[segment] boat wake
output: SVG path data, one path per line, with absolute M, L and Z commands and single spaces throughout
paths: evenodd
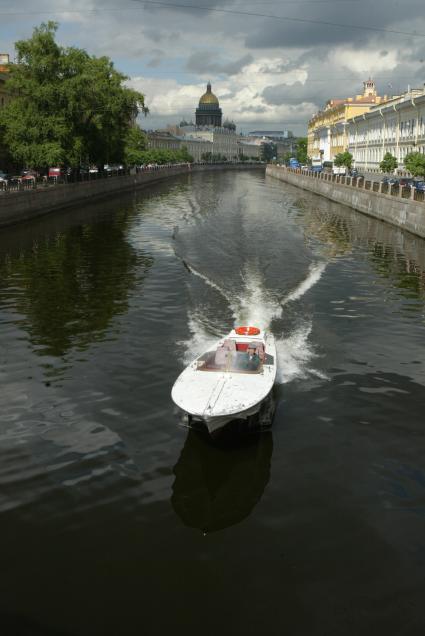
M 305 280 L 301 282 L 298 286 L 283 299 L 281 303 L 283 306 L 290 302 L 296 301 L 300 298 L 316 284 L 320 279 L 326 268 L 327 263 L 314 263 L 310 266 L 308 275 Z
M 205 282 L 209 286 L 218 291 L 229 304 L 231 304 L 232 300 L 230 295 L 217 284 L 205 275 L 198 271 L 194 266 L 190 264 L 185 260 L 181 259 L 183 264 L 188 271 Z
M 248 266 L 242 276 L 243 285 L 239 294 L 227 291 L 185 261 L 187 269 L 221 294 L 228 304 L 234 317 L 234 324 L 250 324 L 265 329 L 269 329 L 273 321 L 283 317 L 285 306 L 300 299 L 319 281 L 326 268 L 326 263 L 321 262 L 312 264 L 305 279 L 300 282 L 294 289 L 282 298 L 267 290 L 258 267 Z M 275 337 L 278 362 L 278 372 L 276 380 L 280 384 L 291 382 L 295 379 L 304 379 L 310 377 L 326 379 L 326 375 L 312 366 L 312 361 L 318 356 L 310 339 L 312 324 L 311 320 L 302 320 L 291 332 L 281 337 Z M 217 336 L 214 336 L 193 312 L 189 317 L 190 338 L 186 341 L 179 343 L 185 352 L 183 361 L 186 366 L 198 355 L 207 349 L 217 341 Z
M 312 366 L 312 361 L 318 356 L 309 338 L 312 328 L 312 322 L 308 322 L 298 327 L 286 337 L 276 338 L 275 340 L 277 356 L 277 373 L 276 382 L 279 384 L 285 384 L 296 379 L 305 379 L 311 377 L 318 378 L 324 380 L 328 379 L 326 374 Z

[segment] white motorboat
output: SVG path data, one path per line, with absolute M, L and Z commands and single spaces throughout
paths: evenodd
M 273 335 L 255 327 L 237 327 L 210 349 L 197 358 L 180 374 L 173 387 L 171 395 L 174 403 L 188 415 L 189 422 L 204 422 L 211 433 L 223 427 L 231 420 L 251 420 L 260 410 L 264 401 L 270 395 L 276 376 L 276 349 Z

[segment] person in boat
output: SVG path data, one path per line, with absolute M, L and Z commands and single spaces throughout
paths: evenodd
M 247 368 L 248 370 L 253 371 L 257 370 L 260 364 L 260 359 L 257 353 L 256 348 L 252 347 L 248 347 L 247 352 Z
M 236 361 L 236 369 L 243 371 L 256 371 L 260 364 L 260 359 L 256 351 L 255 347 L 250 346 L 243 352 L 239 352 Z

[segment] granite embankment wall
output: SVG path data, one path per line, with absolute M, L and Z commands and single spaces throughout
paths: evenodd
M 360 212 L 395 225 L 416 235 L 425 238 L 425 202 L 373 191 L 373 189 L 365 189 L 365 184 L 351 185 L 355 180 L 347 179 L 348 183 L 339 183 L 334 180 L 328 180 L 322 176 L 309 174 L 276 166 L 268 165 L 266 169 L 266 174 L 280 180 L 325 197 L 333 201 L 350 207 Z
M 7 226 L 37 217 L 53 211 L 69 207 L 80 207 L 95 199 L 112 196 L 116 194 L 148 186 L 152 183 L 164 180 L 179 175 L 218 170 L 265 170 L 265 165 L 223 164 L 225 165 L 204 164 L 189 167 L 185 165 L 170 167 L 149 171 L 145 171 L 132 175 L 119 176 L 83 182 L 44 187 L 42 185 L 34 189 L 15 192 L 5 192 L 0 194 L 0 226 Z

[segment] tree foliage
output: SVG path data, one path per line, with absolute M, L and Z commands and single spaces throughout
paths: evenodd
M 353 159 L 353 155 L 349 152 L 345 151 L 341 153 L 336 154 L 334 158 L 334 165 L 337 166 L 344 166 L 349 169 L 351 169 Z
M 186 146 L 178 150 L 158 149 L 149 149 L 141 152 L 139 157 L 140 161 L 137 162 L 138 165 L 156 164 L 160 165 L 172 163 L 192 163 L 194 160 L 192 156 L 188 153 Z
M 7 87 L 14 97 L 1 113 L 0 124 L 3 130 L 5 142 L 14 158 L 29 167 L 39 168 L 51 165 L 63 164 L 76 167 L 83 163 L 103 164 L 123 161 L 129 129 L 139 111 L 147 112 L 142 94 L 125 86 L 126 76 L 116 70 L 108 57 L 93 58 L 86 51 L 72 47 L 64 49 L 54 41 L 58 25 L 51 21 L 34 29 L 32 38 L 16 42 L 17 63 L 12 65 Z
M 420 176 L 425 178 L 425 154 L 417 152 L 407 154 L 404 160 L 404 165 L 406 169 L 410 172 L 412 176 Z
M 385 173 L 393 173 L 396 168 L 398 167 L 398 163 L 396 157 L 394 157 L 390 152 L 386 152 L 384 156 L 382 161 L 380 163 L 380 170 Z
M 224 155 L 219 153 L 213 153 L 209 151 L 206 152 L 202 153 L 201 158 L 202 160 L 213 163 L 220 163 L 228 161 L 228 157 Z M 246 158 L 242 160 L 248 160 L 247 156 Z M 237 159 L 237 157 L 234 158 Z
M 270 142 L 263 143 L 261 147 L 261 158 L 266 161 L 270 161 L 277 156 L 276 155 L 277 151 L 277 147 L 276 144 L 270 141 Z
M 147 144 L 147 140 L 146 136 L 140 128 L 136 125 L 131 127 L 130 127 L 127 133 L 124 150 L 124 161 L 125 165 L 130 166 L 141 165 L 144 161 L 144 155 Z
M 308 162 L 307 147 L 307 138 L 299 138 L 297 142 L 297 144 L 296 157 L 300 164 L 307 164 Z

